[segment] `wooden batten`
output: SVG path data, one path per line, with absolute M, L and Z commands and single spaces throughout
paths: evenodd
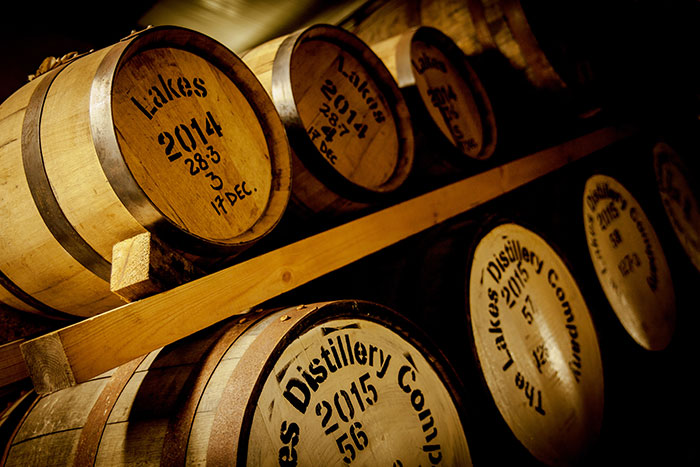
M 488 160 L 494 153 L 497 142 L 496 118 L 489 98 L 477 74 L 469 63 L 469 59 L 453 40 L 437 29 L 423 26 L 411 29 L 399 35 L 372 45 L 372 48 L 383 61 L 394 76 L 408 103 L 415 129 L 416 143 L 416 156 L 412 175 L 414 179 L 432 179 L 432 184 L 438 184 L 438 180 L 456 179 L 464 176 L 470 171 L 482 170 L 487 167 L 477 162 Z
M 249 69 L 230 50 L 206 36 L 183 28 L 157 27 L 137 33 L 111 46 L 79 57 L 40 75 L 0 105 L 0 153 L 3 161 L 0 181 L 9 187 L 0 204 L 0 216 L 7 221 L 3 236 L 8 238 L 0 251 L 0 298 L 11 307 L 56 316 L 71 315 L 87 317 L 118 306 L 124 302 L 109 290 L 113 246 L 122 241 L 150 231 L 169 247 L 193 258 L 236 255 L 275 228 L 288 204 L 291 166 L 288 144 L 281 121 L 264 89 Z
M 607 128 L 482 173 L 277 249 L 151 297 L 140 300 L 25 343 L 22 348 L 25 359 L 36 363 L 27 365 L 37 392 L 50 392 L 69 382 L 61 371 L 41 363 L 50 360 L 51 351 L 40 344 L 45 340 L 60 341 L 62 349 L 57 353 L 68 358 L 73 380 L 81 382 L 213 324 L 230 316 L 242 313 L 277 296 L 469 210 L 626 137 L 630 130 Z
M 472 465 L 467 436 L 469 417 L 463 407 L 461 385 L 441 353 L 412 323 L 386 307 L 368 302 L 346 300 L 295 306 L 272 311 L 254 312 L 225 322 L 128 363 L 111 372 L 68 389 L 40 398 L 26 413 L 8 440 L 4 466 L 53 463 L 83 465 L 111 463 L 181 465 L 272 465 L 294 459 L 305 465 L 330 465 L 341 462 L 380 465 L 400 460 L 405 466 L 440 462 L 450 465 Z
M 331 217 L 339 213 L 358 210 L 387 200 L 408 177 L 414 157 L 413 133 L 407 106 L 393 78 L 382 63 L 365 43 L 344 29 L 328 25 L 315 25 L 290 35 L 275 39 L 246 52 L 242 57 L 267 89 L 285 125 L 293 153 L 292 199 L 300 214 L 309 213 Z

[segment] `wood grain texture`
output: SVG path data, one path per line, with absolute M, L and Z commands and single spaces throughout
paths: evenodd
M 74 301 L 79 294 L 82 298 L 82 303 L 93 311 L 110 309 L 122 303 L 116 296 L 110 296 L 106 283 L 86 269 L 65 250 L 46 225 L 34 201 L 24 171 L 22 155 L 22 135 L 24 121 L 30 101 L 37 88 L 50 75 L 43 75 L 17 91 L 0 106 L 0 156 L 3 162 L 0 167 L 0 183 L 3 187 L 3 195 L 0 200 L 0 216 L 3 220 L 2 225 L 3 242 L 0 246 L 0 270 L 21 293 L 11 293 L 1 286 L 0 296 L 4 303 L 16 309 L 53 316 L 57 309 L 76 315 L 84 315 L 86 310 Z M 69 293 L 56 294 L 56 284 Z M 22 293 L 28 295 L 30 299 L 23 298 Z
M 365 43 L 344 29 L 327 25 L 315 25 L 284 37 L 275 39 L 246 52 L 243 58 L 267 89 L 285 125 L 294 154 L 293 167 L 292 200 L 303 209 L 330 216 L 335 212 L 358 210 L 393 193 L 407 179 L 413 160 L 413 136 L 408 109 L 394 79 L 382 63 Z
M 124 306 L 25 343 L 22 352 L 36 355 L 36 362 L 50 358 L 51 354 L 43 355 L 42 341 L 60 339 L 62 344 L 60 351 L 69 361 L 74 381 L 80 382 L 193 333 L 230 316 L 241 313 L 263 302 L 484 203 L 600 149 L 626 136 L 629 132 L 614 128 L 606 128 L 452 184 L 270 252 L 157 295 Z M 30 362 L 29 373 L 41 383 L 45 379 L 44 390 L 69 384 L 60 370 L 53 378 L 44 365 L 34 366 Z
M 430 145 L 442 146 L 436 140 L 443 139 L 466 159 L 487 159 L 495 152 L 497 136 L 496 119 L 488 96 L 478 76 L 469 63 L 469 59 L 451 38 L 435 28 L 423 26 L 411 29 L 399 35 L 371 46 L 391 71 L 409 104 L 414 124 L 418 125 L 421 135 L 417 135 L 417 140 L 424 142 L 417 147 L 416 159 L 432 153 Z M 423 120 L 428 120 L 432 125 L 423 125 Z M 449 153 L 443 157 L 449 160 Z M 429 171 L 425 166 L 421 170 Z
M 298 458 L 300 465 L 331 465 L 336 462 L 358 462 L 364 465 L 381 465 L 393 462 L 414 465 L 442 459 L 446 465 L 470 465 L 471 461 L 455 398 L 459 396 L 441 367 L 441 357 L 420 346 L 420 335 L 417 330 L 393 328 L 380 309 L 370 310 L 366 303 L 357 302 L 357 311 L 368 312 L 369 319 L 358 318 L 348 313 L 311 325 L 303 323 L 339 306 L 332 302 L 324 304 L 312 304 L 276 314 L 279 319 L 270 321 L 236 366 L 222 396 L 222 403 L 214 421 L 206 464 L 219 465 L 243 464 L 274 465 L 276 460 L 270 458 L 268 452 L 278 452 L 282 458 Z M 303 391 L 302 373 L 323 367 L 327 372 Z M 289 444 L 276 435 L 281 427 L 283 432 L 297 426 L 298 442 Z M 338 440 L 349 442 L 339 454 Z M 230 445 L 227 439 L 239 439 L 239 444 Z M 312 408 L 320 418 L 314 420 Z
M 146 232 L 118 243 L 113 248 L 110 290 L 121 297 L 127 302 L 131 302 L 176 286 L 205 274 L 185 257 L 170 249 L 150 233 Z
M 0 387 L 11 384 L 29 377 L 30 376 L 20 350 L 20 344 L 26 340 L 19 339 L 12 342 L 0 345 Z
M 230 77 L 198 55 L 184 50 L 159 48 L 145 51 L 130 58 L 121 68 L 115 80 L 114 103 L 115 126 L 125 160 L 131 172 L 150 200 L 172 221 L 191 234 L 223 243 L 234 241 L 258 222 L 265 210 L 272 192 L 273 174 L 268 145 L 255 109 Z M 150 120 L 130 99 L 144 99 L 148 86 L 160 88 L 161 78 L 166 84 L 161 91 L 164 101 Z M 216 196 L 230 193 L 224 208 L 211 204 Z M 152 153 L 157 157 L 142 157 Z M 154 105 L 144 101 L 143 106 Z
M 152 275 L 151 262 L 150 233 L 143 233 L 115 244 L 113 248 L 110 284 L 110 290 L 129 302 L 158 292 L 164 289 L 157 278 Z
M 648 350 L 662 350 L 670 344 L 675 329 L 676 317 L 676 300 L 671 272 L 662 244 L 651 221 L 640 204 L 622 183 L 610 176 L 600 174 L 589 177 L 584 188 L 582 214 L 590 257 L 602 288 L 610 304 L 626 331 L 639 345 Z
M 0 300 L 23 310 L 88 317 L 124 303 L 109 290 L 111 251 L 116 243 L 147 231 L 156 233 L 166 246 L 197 256 L 234 256 L 271 231 L 278 224 L 289 200 L 291 173 L 289 146 L 281 122 L 270 99 L 251 71 L 228 49 L 204 35 L 181 28 L 151 28 L 125 40 L 83 56 L 30 82 L 0 106 L 0 184 L 8 186 L 0 207 L 5 242 L 0 246 Z
M 74 386 L 76 382 L 71 366 L 64 351 L 60 336 L 56 334 L 49 334 L 45 339 L 28 346 L 20 345 L 20 349 L 27 366 L 30 370 L 29 373 L 36 391 L 40 394 L 53 392 L 61 388 Z
M 592 316 L 577 283 L 564 262 L 547 242 L 534 232 L 514 223 L 502 223 L 481 238 L 474 251 L 470 268 L 468 298 L 471 330 L 481 371 L 498 410 L 516 437 L 538 459 L 548 465 L 570 465 L 590 452 L 598 438 L 602 426 L 604 402 L 604 383 L 601 351 Z

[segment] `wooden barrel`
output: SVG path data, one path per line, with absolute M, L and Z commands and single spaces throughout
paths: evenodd
M 611 306 L 625 329 L 638 344 L 649 350 L 662 350 L 670 343 L 675 328 L 676 308 L 674 288 L 669 267 L 661 244 L 653 227 L 639 203 L 619 181 L 607 175 L 593 175 L 586 183 L 583 196 L 583 215 L 589 252 L 600 283 Z
M 269 313 L 250 313 L 171 345 L 92 380 L 38 399 L 16 428 L 6 447 L 2 465 L 36 465 L 50 462 L 62 465 L 108 464 L 223 465 L 329 465 L 345 463 L 363 465 L 471 465 L 457 385 L 443 357 L 414 326 L 389 309 L 371 302 L 337 301 L 288 308 Z
M 77 58 L 35 78 L 0 105 L 0 181 L 4 187 L 0 209 L 3 242 L 0 246 L 0 301 L 24 311 L 90 316 L 119 305 L 123 302 L 109 291 L 112 246 L 147 230 L 173 248 L 195 255 L 233 255 L 269 232 L 280 220 L 289 199 L 290 167 L 289 149 L 283 126 L 267 94 L 251 71 L 228 49 L 204 35 L 182 28 L 160 27 L 132 35 L 118 43 Z
M 562 465 L 580 462 L 590 453 L 598 438 L 602 424 L 604 392 L 601 354 L 595 328 L 584 298 L 565 263 L 549 243 L 532 231 L 515 223 L 503 223 L 482 235 L 473 252 L 468 284 L 469 317 L 475 350 L 485 382 L 501 415 L 515 435 L 534 457 L 549 465 Z
M 673 230 L 687 256 L 697 270 L 700 271 L 700 209 L 696 193 L 698 185 L 694 182 L 695 177 L 686 164 L 672 146 L 665 142 L 658 142 L 653 146 L 654 166 L 658 191 L 666 214 Z
M 342 28 L 319 24 L 273 40 L 244 53 L 242 57 L 269 92 L 286 128 L 293 154 L 292 202 L 308 213 L 331 214 L 356 210 L 387 199 L 403 184 L 411 170 L 413 159 L 413 135 L 408 108 L 394 79 L 381 61 L 364 42 Z
M 389 0 L 369 2 L 348 18 L 342 24 L 364 40 L 373 44 L 416 26 L 429 26 L 444 31 L 469 57 L 495 51 L 507 59 L 513 69 L 518 70 L 531 87 L 541 91 L 540 96 L 541 106 L 546 99 L 548 107 L 559 103 L 558 111 L 578 111 L 585 115 L 598 110 L 600 103 L 592 98 L 597 97 L 600 68 L 604 65 L 599 58 L 601 50 L 612 45 L 605 42 L 611 37 L 606 19 L 601 19 L 600 11 L 605 6 L 583 2 L 548 2 L 521 0 Z M 589 27 L 597 27 L 598 36 L 592 37 L 587 32 Z
M 453 40 L 437 29 L 429 27 L 418 27 L 373 45 L 372 48 L 383 61 L 396 80 L 408 103 L 414 125 L 417 144 L 413 173 L 418 175 L 422 173 L 440 175 L 464 175 L 471 161 L 489 159 L 494 152 L 497 138 L 496 121 L 489 98 L 477 74 L 470 65 L 467 57 Z
M 480 53 L 489 48 L 496 48 L 484 19 L 484 8 L 478 0 L 384 0 L 364 3 L 339 25 L 349 30 L 368 43 L 380 42 L 414 27 L 425 26 L 437 28 L 453 39 L 463 51 L 469 55 Z

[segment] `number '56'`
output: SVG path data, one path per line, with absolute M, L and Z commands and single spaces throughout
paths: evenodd
M 349 464 L 356 458 L 356 452 L 355 448 L 360 451 L 367 447 L 369 440 L 365 433 L 361 430 L 362 426 L 360 422 L 354 422 L 351 426 L 349 431 L 352 442 L 348 439 L 348 433 L 344 433 L 336 439 L 336 443 L 341 454 L 347 454 L 343 457 L 343 461 Z

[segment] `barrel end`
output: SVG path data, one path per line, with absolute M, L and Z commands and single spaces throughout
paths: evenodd
M 110 281 L 110 290 L 127 302 L 132 302 L 170 289 L 201 276 L 204 274 L 186 258 L 166 247 L 149 232 L 145 232 L 113 245 L 112 266 Z
M 50 393 L 76 385 L 76 380 L 59 335 L 54 333 L 50 333 L 35 339 L 30 340 L 20 345 L 20 350 L 27 366 L 28 371 L 36 392 L 41 395 Z

